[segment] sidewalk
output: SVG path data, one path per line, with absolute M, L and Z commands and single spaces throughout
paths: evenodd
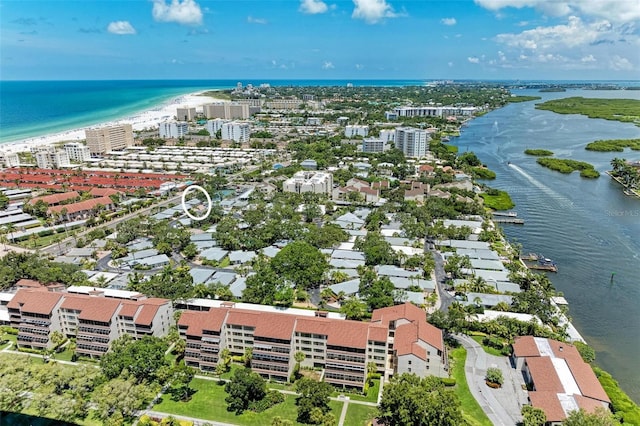
M 507 357 L 499 357 L 487 354 L 481 345 L 466 335 L 454 335 L 455 339 L 467 350 L 467 357 L 465 363 L 465 373 L 470 391 L 490 420 L 495 425 L 513 426 L 522 421 L 521 408 L 527 401 L 527 392 L 521 388 L 525 381 L 518 372 L 512 368 Z M 503 386 L 498 389 L 493 389 L 487 386 L 485 382 L 486 370 L 490 367 L 496 367 L 502 369 L 504 380 Z

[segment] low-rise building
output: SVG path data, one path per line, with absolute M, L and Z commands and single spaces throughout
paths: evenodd
M 379 153 L 384 151 L 386 146 L 385 141 L 379 138 L 364 138 L 362 142 L 362 151 L 366 153 Z
M 285 180 L 283 184 L 283 192 L 289 192 L 302 193 L 309 192 L 321 194 L 331 194 L 333 186 L 333 176 L 329 173 L 321 172 L 299 171 L 294 174 L 292 178 Z
M 181 337 L 186 341 L 185 361 L 188 365 L 205 370 L 214 370 L 219 360 L 219 352 L 226 348 L 233 354 L 241 355 L 250 347 L 253 351 L 251 369 L 269 379 L 287 381 L 295 365 L 293 354 L 300 352 L 306 355 L 301 366 L 324 369 L 324 381 L 340 387 L 364 389 L 368 363 L 373 362 L 381 373 L 398 374 L 413 372 L 422 375 L 449 376 L 442 331 L 427 323 L 425 313 L 422 309 L 410 304 L 376 310 L 370 323 L 329 318 L 318 312 L 318 316 L 304 316 L 293 313 L 277 313 L 261 311 L 256 304 L 256 310 L 236 308 L 234 304 L 228 303 L 202 311 L 184 311 L 178 323 Z
M 357 136 L 366 137 L 368 134 L 369 130 L 369 126 L 365 125 L 346 125 L 345 128 L 344 133 L 345 137 L 350 138 L 356 137 Z

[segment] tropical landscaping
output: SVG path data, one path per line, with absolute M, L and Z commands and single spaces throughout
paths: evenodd
M 555 154 L 552 151 L 544 149 L 526 149 L 524 152 L 525 154 L 533 156 L 551 156 Z
M 589 143 L 585 148 L 586 150 L 602 152 L 623 152 L 625 148 L 629 148 L 636 151 L 640 150 L 640 139 L 617 139 L 613 140 L 599 140 Z
M 588 116 L 590 118 L 599 118 L 624 122 L 640 123 L 640 100 L 626 99 L 607 99 L 574 97 L 565 98 L 547 101 L 540 104 L 535 104 L 537 109 L 547 110 L 562 114 L 580 114 Z
M 588 163 L 580 161 L 568 159 L 562 159 L 543 157 L 536 160 L 538 164 L 555 171 L 566 174 L 569 174 L 575 171 L 580 171 L 580 176 L 586 178 L 598 178 L 600 174 L 594 167 L 594 166 Z

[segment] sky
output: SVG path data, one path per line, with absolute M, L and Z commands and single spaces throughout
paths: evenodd
M 87 0 L 65 1 L 0 0 L 0 80 L 209 79 L 407 79 L 640 80 L 640 0 L 226 0 Z

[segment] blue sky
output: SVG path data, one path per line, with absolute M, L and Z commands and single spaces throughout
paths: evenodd
M 0 0 L 0 79 L 240 79 L 244 78 L 293 79 L 640 79 L 640 6 L 638 0 L 353 0 L 346 1 L 304 0 L 140 0 L 62 1 Z

